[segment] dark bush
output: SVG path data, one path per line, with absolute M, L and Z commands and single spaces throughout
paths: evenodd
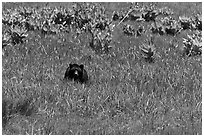
M 112 20 L 115 21 L 119 20 L 120 18 L 120 17 L 119 13 L 114 11 L 113 13 Z
M 27 37 L 23 34 L 20 34 L 16 32 L 11 32 L 11 43 L 14 45 L 21 43 L 23 43 L 23 39 Z

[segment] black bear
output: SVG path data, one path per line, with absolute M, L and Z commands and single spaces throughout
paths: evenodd
M 84 65 L 73 64 L 69 64 L 69 66 L 66 71 L 65 74 L 64 79 L 67 80 L 74 80 L 76 82 L 80 82 L 81 84 L 86 83 L 87 83 L 88 79 L 88 75 L 86 70 L 84 69 Z

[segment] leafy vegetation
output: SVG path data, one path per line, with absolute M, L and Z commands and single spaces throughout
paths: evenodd
M 51 134 L 64 135 L 107 134 L 111 135 L 162 134 L 202 134 L 202 57 L 202 34 L 201 3 L 3 3 L 2 28 L 2 93 L 3 97 L 2 106 L 2 116 L 3 134 L 18 134 L 47 135 Z M 87 84 L 82 84 L 71 81 L 66 83 L 63 80 L 65 72 L 70 63 L 83 64 L 91 81 Z

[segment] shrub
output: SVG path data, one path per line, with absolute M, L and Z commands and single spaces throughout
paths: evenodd
M 201 32 L 200 34 L 186 35 L 188 36 L 187 40 L 186 38 L 183 38 L 184 52 L 184 54 L 188 55 L 186 56 L 190 56 L 201 55 L 202 53 L 202 45 Z

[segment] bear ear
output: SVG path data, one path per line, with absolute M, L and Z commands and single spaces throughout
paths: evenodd
M 73 65 L 71 64 L 69 64 L 69 66 L 71 69 Z
M 80 65 L 80 67 L 83 71 L 84 68 L 84 65 Z

